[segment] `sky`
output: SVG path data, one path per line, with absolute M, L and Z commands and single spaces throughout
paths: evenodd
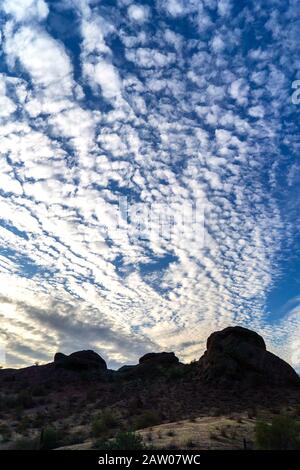
M 241 325 L 263 334 L 269 349 L 300 369 L 300 176 L 299 147 L 300 69 L 299 0 L 159 0 L 155 1 L 109 0 L 0 0 L 0 359 L 12 368 L 51 361 L 54 353 L 94 348 L 113 368 L 136 362 L 147 351 L 173 350 L 184 363 L 202 356 L 209 333 L 230 325 Z

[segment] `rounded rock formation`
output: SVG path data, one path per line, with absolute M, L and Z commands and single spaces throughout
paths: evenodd
M 102 357 L 95 352 L 91 350 L 84 350 L 82 351 L 78 351 L 73 353 L 68 356 L 64 354 L 59 352 L 55 354 L 54 359 L 55 367 L 59 368 L 63 368 L 69 370 L 83 371 L 84 370 L 97 370 L 106 371 L 107 367 L 106 363 Z
M 161 352 L 159 353 L 148 353 L 143 356 L 139 359 L 139 364 L 142 364 L 147 362 L 151 362 L 152 364 L 163 365 L 163 366 L 170 365 L 178 364 L 179 363 L 179 359 L 175 356 L 174 352 Z
M 299 376 L 289 364 L 270 352 L 266 350 L 266 346 L 262 337 L 256 333 L 243 327 L 236 326 L 225 328 L 224 330 L 215 332 L 211 334 L 207 341 L 207 350 L 199 361 L 201 373 L 207 382 L 224 383 L 242 382 L 249 386 L 262 384 L 271 385 L 280 385 L 299 384 L 300 380 Z

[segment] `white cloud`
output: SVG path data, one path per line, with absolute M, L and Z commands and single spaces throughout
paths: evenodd
M 9 24 L 6 29 L 6 40 L 4 50 L 7 55 L 7 59 L 12 67 L 17 58 L 23 67 L 29 74 L 34 84 L 40 93 L 37 98 L 40 102 L 43 98 L 48 103 L 56 102 L 72 94 L 73 81 L 72 80 L 72 66 L 63 46 L 42 30 L 29 26 L 22 27 L 14 34 Z
M 17 194 L 22 194 L 22 187 L 20 183 L 14 178 L 14 175 L 12 175 L 5 173 L 1 173 L 1 179 L 0 186 L 3 191 L 7 193 L 11 192 Z
M 215 36 L 212 41 L 212 49 L 217 53 L 222 52 L 225 47 L 225 45 L 221 37 L 219 36 Z
M 152 68 L 154 67 L 161 68 L 171 64 L 175 62 L 175 54 L 172 53 L 164 54 L 159 51 L 154 49 L 144 48 L 140 48 L 133 50 L 126 50 L 126 56 L 127 60 L 134 62 L 138 66 L 146 68 Z
M 128 15 L 131 20 L 136 22 L 139 23 L 143 23 L 148 19 L 149 15 L 149 9 L 145 6 L 135 4 L 131 4 L 128 8 Z
M 165 5 L 165 7 L 169 14 L 175 17 L 183 15 L 185 11 L 184 4 L 182 0 L 166 0 Z
M 112 32 L 114 29 L 107 24 L 105 25 L 103 20 L 98 17 L 93 20 L 90 17 L 88 20 L 84 19 L 81 26 L 81 31 L 83 38 L 83 47 L 85 54 L 94 53 L 108 53 L 111 51 L 108 47 L 105 42 L 105 37 L 108 32 Z
M 253 117 L 259 118 L 263 118 L 264 116 L 264 108 L 262 106 L 256 105 L 258 106 L 254 106 L 250 108 L 249 109 L 249 114 Z
M 219 15 L 223 17 L 224 16 L 228 16 L 231 10 L 231 0 L 219 0 L 218 3 L 218 11 Z
M 15 103 L 7 96 L 6 95 L 6 86 L 5 82 L 1 76 L 0 77 L 0 117 L 4 118 L 9 116 L 14 112 L 16 111 L 17 107 Z
M 13 15 L 16 21 L 23 21 L 27 20 L 31 21 L 35 19 L 39 20 L 43 20 L 47 17 L 49 10 L 47 4 L 44 0 L 3 0 L 2 9 L 7 13 Z
M 233 98 L 241 105 L 243 105 L 247 103 L 247 97 L 249 89 L 249 88 L 248 84 L 242 79 L 240 78 L 236 80 L 231 83 L 230 88 L 230 93 L 232 97 Z
M 100 86 L 103 96 L 110 101 L 120 100 L 122 95 L 122 83 L 118 71 L 111 62 L 111 51 L 105 41 L 105 37 L 114 31 L 114 27 L 110 24 L 106 22 L 100 17 L 96 16 L 93 20 L 89 17 L 84 17 L 81 25 L 82 43 L 82 50 L 81 54 L 82 66 L 83 71 L 90 84 L 95 89 L 96 85 Z
M 104 61 L 100 61 L 102 62 L 97 63 L 94 69 L 94 80 L 100 85 L 103 94 L 105 98 L 110 99 L 119 97 L 121 94 L 121 81 L 119 75 L 117 71 L 113 65 Z

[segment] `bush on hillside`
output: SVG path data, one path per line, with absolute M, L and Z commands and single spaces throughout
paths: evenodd
M 161 420 L 159 414 L 153 411 L 148 410 L 150 411 L 146 411 L 136 418 L 134 424 L 134 428 L 137 429 L 141 429 L 153 426 L 160 424 Z
M 40 449 L 45 450 L 50 450 L 58 447 L 62 444 L 61 434 L 59 431 L 52 427 L 47 427 L 42 431 L 40 441 Z
M 19 438 L 21 439 L 17 439 L 10 447 L 10 450 L 38 450 L 39 448 L 39 438 Z
M 263 450 L 300 450 L 300 425 L 296 420 L 288 416 L 280 415 L 273 418 L 271 423 L 260 421 L 257 422 L 255 429 L 256 447 Z
M 104 410 L 99 416 L 95 417 L 92 423 L 92 433 L 93 437 L 101 437 L 106 434 L 109 430 L 116 426 L 117 423 L 115 418 L 113 414 L 108 410 Z
M 100 450 L 142 450 L 147 448 L 143 442 L 142 437 L 132 432 L 119 432 L 114 439 L 108 440 L 96 441 L 95 447 Z

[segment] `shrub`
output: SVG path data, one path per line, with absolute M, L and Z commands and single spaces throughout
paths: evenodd
M 12 450 L 38 450 L 39 448 L 39 439 L 37 438 L 21 438 L 17 440 L 16 440 L 10 448 Z
M 117 425 L 117 421 L 115 416 L 111 411 L 107 409 L 102 412 L 102 418 L 105 422 L 108 428 L 111 428 L 116 426 Z
M 227 438 L 228 436 L 227 432 L 228 430 L 226 426 L 222 426 L 220 429 L 220 433 L 222 437 Z
M 151 411 L 146 411 L 135 419 L 134 428 L 137 429 L 141 429 L 157 425 L 160 421 L 160 417 L 159 417 L 158 413 Z
M 172 450 L 176 450 L 178 449 L 178 445 L 174 442 L 170 443 L 165 449 Z
M 116 435 L 115 439 L 98 441 L 95 445 L 97 449 L 102 450 L 142 450 L 147 448 L 143 442 L 142 437 L 132 432 L 121 432 Z
M 297 405 L 294 409 L 294 414 L 297 418 L 298 417 L 300 416 L 300 405 Z
M 35 427 L 40 428 L 44 425 L 47 419 L 47 416 L 43 413 L 40 411 L 39 410 L 33 419 L 33 423 Z
M 46 396 L 48 393 L 47 389 L 43 386 L 42 385 L 38 385 L 32 388 L 32 394 L 35 398 L 36 397 Z
M 185 447 L 189 448 L 192 449 L 190 448 L 195 448 L 196 446 L 196 444 L 193 440 L 189 439 L 186 443 Z
M 84 432 L 77 431 L 64 437 L 62 444 L 63 446 L 67 446 L 71 445 L 80 444 L 85 440 L 87 436 L 86 435 Z
M 151 432 L 149 432 L 146 437 L 148 442 L 152 442 L 153 441 L 153 437 Z
M 27 390 L 21 391 L 17 398 L 17 406 L 21 407 L 19 408 L 22 409 L 22 408 L 24 409 L 33 407 L 34 404 L 32 396 Z
M 108 410 L 104 410 L 101 415 L 96 417 L 93 421 L 92 424 L 92 435 L 95 437 L 101 437 L 117 424 L 116 420 L 113 414 Z
M 254 408 L 249 409 L 247 415 L 248 413 L 248 418 L 250 419 L 254 419 L 257 415 L 257 411 L 256 407 L 252 407 Z
M 40 444 L 40 448 L 44 450 L 50 450 L 60 446 L 61 442 L 61 435 L 57 429 L 51 427 L 47 427 L 42 431 L 41 435 Z
M 107 432 L 107 427 L 104 421 L 101 417 L 95 417 L 92 423 L 92 436 L 95 437 L 99 437 L 103 435 L 103 434 Z
M 87 394 L 86 395 L 86 399 L 88 402 L 92 402 L 96 401 L 97 397 L 98 399 L 98 394 L 96 390 L 88 390 Z
M 219 436 L 215 433 L 214 432 L 210 432 L 210 439 L 213 440 L 219 440 Z
M 7 442 L 11 437 L 11 433 L 12 435 L 10 428 L 5 424 L 1 424 L 0 427 L 0 441 L 5 442 Z
M 292 417 L 281 415 L 273 418 L 271 424 L 260 421 L 256 423 L 255 432 L 256 447 L 259 449 L 270 450 L 300 450 L 300 425 Z
M 16 408 L 17 405 L 18 407 L 18 401 L 17 396 L 13 396 L 2 395 L 0 398 L 0 409 L 1 411 L 5 411 L 8 409 Z
M 21 434 L 26 434 L 32 423 L 31 419 L 27 416 L 25 416 L 19 420 L 16 428 L 17 432 Z

